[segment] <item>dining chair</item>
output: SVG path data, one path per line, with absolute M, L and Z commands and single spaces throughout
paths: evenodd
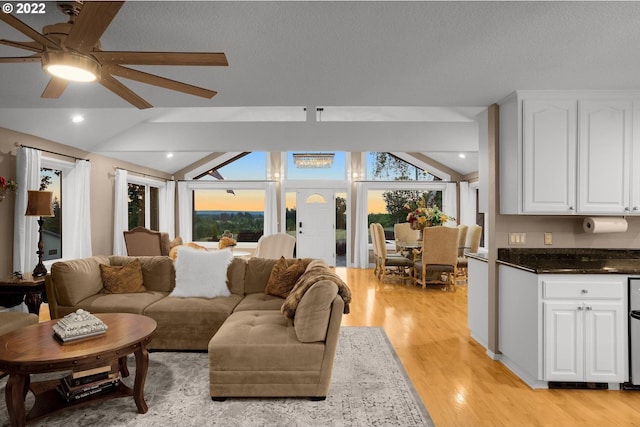
M 378 247 L 378 242 L 377 231 L 375 223 L 371 223 L 369 226 L 370 236 L 373 250 L 374 268 L 374 275 L 379 279 L 380 267 L 380 255 Z
M 414 271 L 414 283 L 420 283 L 424 289 L 427 283 L 444 284 L 443 290 L 451 289 L 452 291 L 456 291 L 456 280 L 458 253 L 458 228 L 443 226 L 436 226 L 434 227 L 428 227 L 423 230 L 423 245 L 419 260 L 415 260 L 413 267 Z
M 465 250 L 466 240 L 469 226 L 464 224 L 459 224 L 457 227 L 459 232 L 458 237 L 458 256 L 463 256 Z
M 465 245 L 465 252 L 472 253 L 477 253 L 478 251 L 482 233 L 482 227 L 474 224 L 470 226 Z M 464 253 L 458 257 L 458 263 L 459 277 L 465 281 L 469 280 L 468 279 L 468 261 L 467 257 Z
M 396 250 L 398 253 L 402 252 L 402 248 L 398 246 L 398 242 L 411 242 L 419 240 L 419 230 L 411 229 L 410 223 L 406 222 L 404 223 L 398 223 L 394 224 L 394 237 L 396 244 Z
M 253 257 L 257 258 L 278 259 L 283 256 L 286 258 L 293 258 L 293 254 L 296 241 L 296 238 L 290 235 L 283 233 L 278 233 L 265 236 L 264 234 L 258 240 L 256 249 L 254 253 Z
M 389 254 L 387 250 L 384 230 L 381 224 L 377 223 L 373 223 L 376 236 L 376 243 L 378 247 L 379 259 L 379 277 L 380 281 L 384 282 L 387 275 L 388 274 L 400 277 L 403 280 L 411 277 L 410 271 L 413 266 L 413 261 L 400 254 L 394 253 Z
M 161 242 L 162 240 L 161 232 L 150 230 L 142 226 L 138 226 L 128 231 L 123 232 L 128 256 L 159 256 L 163 255 Z

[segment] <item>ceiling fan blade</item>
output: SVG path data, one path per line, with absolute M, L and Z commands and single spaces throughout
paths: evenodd
M 217 92 L 166 78 L 117 65 L 108 64 L 103 67 L 103 70 L 110 74 L 140 82 L 157 86 L 172 90 L 210 99 L 217 94 Z
M 100 81 L 102 85 L 130 103 L 139 109 L 144 109 L 153 107 L 148 102 L 136 94 L 117 80 L 108 74 L 103 74 Z
M 95 58 L 103 64 L 152 65 L 171 65 L 194 66 L 228 66 L 228 62 L 224 53 L 185 52 L 186 53 L 172 52 L 137 52 L 115 51 L 97 51 L 91 53 Z
M 44 46 L 37 42 L 20 42 L 2 39 L 0 39 L 0 44 L 1 44 L 21 49 L 29 50 L 35 52 L 41 52 L 44 50 Z
M 68 80 L 53 77 L 50 79 L 41 96 L 43 98 L 59 98 L 62 94 L 66 88 L 68 84 Z
M 19 31 L 27 36 L 36 42 L 44 46 L 52 48 L 60 49 L 60 46 L 55 42 L 46 37 L 37 31 L 10 14 L 4 13 L 0 13 L 0 19 L 15 29 Z
M 64 43 L 66 47 L 81 51 L 90 51 L 98 42 L 100 38 L 118 12 L 124 2 L 120 1 L 116 2 L 104 1 L 85 1 L 75 21 L 69 34 Z
M 40 62 L 40 59 L 41 60 L 39 55 L 32 55 L 34 56 L 20 57 L 0 57 L 0 63 L 17 63 L 36 62 Z

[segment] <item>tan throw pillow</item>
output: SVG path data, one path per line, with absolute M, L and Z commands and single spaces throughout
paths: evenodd
M 300 277 L 305 271 L 305 266 L 300 260 L 292 259 L 287 259 L 283 256 L 275 263 L 273 267 L 265 289 L 265 294 L 286 298 L 289 294 Z
M 100 264 L 101 275 L 106 293 L 111 293 L 115 294 L 124 293 L 137 293 L 146 291 L 143 282 L 143 278 L 140 260 L 136 259 L 130 263 L 122 266 L 111 266 Z

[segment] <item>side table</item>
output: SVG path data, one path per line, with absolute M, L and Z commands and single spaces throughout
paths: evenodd
M 22 279 L 17 278 L 13 276 L 6 278 L 0 278 L 0 296 L 3 295 L 24 296 L 24 301 L 30 313 L 33 313 L 39 316 L 40 307 L 42 300 L 42 296 L 45 291 L 45 277 L 33 277 L 31 273 L 26 273 Z

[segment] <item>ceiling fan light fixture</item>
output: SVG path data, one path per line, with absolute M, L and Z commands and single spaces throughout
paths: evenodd
M 43 53 L 42 58 L 42 66 L 45 71 L 56 77 L 71 81 L 82 82 L 90 82 L 99 80 L 100 76 L 100 64 L 88 56 L 78 54 L 70 52 L 54 52 L 48 51 Z

